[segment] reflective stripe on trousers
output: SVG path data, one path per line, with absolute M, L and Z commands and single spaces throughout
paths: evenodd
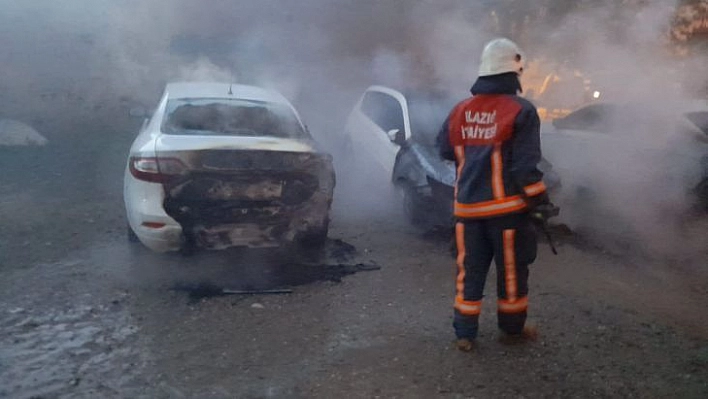
M 476 337 L 478 326 L 478 319 L 481 312 L 486 278 L 493 258 L 497 267 L 497 306 L 499 326 L 502 330 L 512 333 L 522 330 L 525 322 L 528 305 L 528 266 L 535 259 L 536 251 L 535 233 L 526 214 L 516 214 L 493 219 L 465 220 L 456 223 L 456 242 L 458 247 L 454 326 L 458 337 L 472 338 Z

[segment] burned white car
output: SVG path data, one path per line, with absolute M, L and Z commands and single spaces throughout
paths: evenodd
M 310 246 L 321 246 L 326 240 L 335 179 L 331 156 L 319 150 L 293 106 L 279 93 L 251 86 L 214 83 L 174 83 L 168 84 L 154 115 L 146 121 L 131 148 L 124 179 L 124 199 L 127 213 L 129 236 L 158 252 L 197 248 L 218 249 L 236 246 L 259 247 L 298 243 Z
M 414 224 L 426 227 L 452 225 L 453 194 L 456 175 L 454 162 L 442 159 L 436 144 L 437 135 L 447 116 L 458 100 L 437 92 L 414 91 L 404 93 L 384 86 L 372 86 L 367 89 L 349 116 L 346 127 L 346 146 L 360 159 L 369 158 L 394 185 L 402 197 L 402 204 L 407 217 Z M 550 191 L 560 185 L 559 177 L 545 159 L 538 166 L 544 174 L 544 182 Z

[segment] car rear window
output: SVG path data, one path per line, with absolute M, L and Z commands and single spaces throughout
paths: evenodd
M 288 138 L 307 138 L 308 135 L 292 110 L 287 105 L 238 99 L 175 99 L 167 102 L 166 115 L 162 125 L 162 131 L 167 134 L 186 135 L 262 136 Z
M 708 135 L 708 111 L 703 111 L 699 112 L 691 112 L 686 114 L 686 118 L 689 120 L 705 134 Z

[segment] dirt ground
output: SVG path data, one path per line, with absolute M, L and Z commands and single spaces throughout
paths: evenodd
M 497 341 L 494 284 L 488 283 L 478 348 L 472 353 L 460 353 L 453 347 L 452 308 L 455 269 L 446 236 L 410 228 L 399 212 L 377 207 L 376 202 L 359 194 L 340 177 L 326 257 L 320 260 L 301 259 L 283 251 L 235 250 L 199 253 L 190 257 L 156 254 L 127 241 L 121 193 L 125 157 L 140 121 L 129 119 L 126 105 L 30 122 L 51 140 L 48 148 L 0 150 L 0 398 L 336 398 L 708 398 L 708 253 L 681 260 L 611 253 L 574 235 L 560 236 L 558 257 L 541 243 L 539 259 L 531 268 L 530 321 L 541 330 L 538 342 L 508 346 Z M 291 293 L 264 295 L 213 295 L 210 286 L 237 289 L 290 289 Z

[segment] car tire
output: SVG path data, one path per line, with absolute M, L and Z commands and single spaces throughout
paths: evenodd
M 138 237 L 135 233 L 133 229 L 131 228 L 129 224 L 127 226 L 127 232 L 126 230 L 128 242 L 132 243 L 136 243 L 140 242 L 139 238 Z
M 406 185 L 402 188 L 403 202 L 403 210 L 408 221 L 415 226 L 424 226 L 428 220 L 424 201 L 420 194 L 419 194 L 414 186 Z
M 324 247 L 326 243 L 328 234 L 328 227 L 326 224 L 325 226 L 317 229 L 313 229 L 309 231 L 305 232 L 301 234 L 297 241 L 299 247 L 306 250 L 318 250 Z
M 328 221 L 324 226 L 319 228 L 310 230 L 302 233 L 298 236 L 294 244 L 295 256 L 306 263 L 317 263 L 322 261 L 325 256 L 325 249 L 328 233 Z
M 330 221 L 328 215 L 321 225 L 312 227 L 300 233 L 296 237 L 295 242 L 300 248 L 307 249 L 311 248 L 314 249 L 321 249 L 326 243 L 328 235 Z
M 703 210 L 708 211 L 708 177 L 700 182 L 694 189 L 694 191 L 697 201 L 697 206 Z

